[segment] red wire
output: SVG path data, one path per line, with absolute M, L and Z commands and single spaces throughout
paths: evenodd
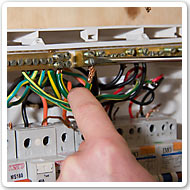
M 163 78 L 164 75 L 162 74 L 157 77 L 153 79 L 152 78 L 152 82 L 156 82 L 160 80 L 162 78 Z
M 130 118 L 134 118 L 133 114 L 132 113 L 132 107 L 133 103 L 134 102 L 130 101 L 128 109 L 130 117 Z M 134 99 L 136 100 L 140 95 L 138 97 L 137 95 Z
M 130 118 L 134 118 L 133 114 L 132 113 L 132 106 L 133 102 L 131 101 L 130 101 L 128 109 L 130 117 Z
M 124 82 L 127 81 L 127 80 L 129 76 L 134 70 L 134 68 L 133 68 L 129 70 L 126 75 L 124 79 Z M 121 92 L 124 88 L 124 86 L 118 89 L 118 90 L 113 93 L 115 95 Z M 139 73 L 136 77 L 137 78 L 141 77 L 142 73 L 143 72 Z M 142 67 L 140 67 L 139 68 L 142 72 Z
M 78 77 L 75 78 L 84 86 L 86 85 L 85 81 L 82 79 Z
M 134 68 L 130 69 L 126 74 L 124 80 L 124 82 L 127 81 L 127 80 L 129 76 L 134 70 Z M 130 101 L 131 104 L 129 104 L 129 113 L 131 118 L 133 118 L 132 111 L 131 112 L 132 106 L 132 104 Z M 115 95 L 121 92 L 124 88 L 124 86 L 120 88 L 113 93 Z M 106 113 L 107 112 L 110 106 L 108 104 L 105 108 Z M 137 78 L 141 77 L 142 73 L 143 72 L 139 73 L 136 77 Z M 139 68 L 142 72 L 142 67 L 140 67 Z
M 126 74 L 124 80 L 124 82 L 127 81 L 127 80 L 129 76 L 134 70 L 134 68 L 130 69 Z M 115 95 L 121 92 L 124 88 L 124 86 L 120 88 L 113 93 Z M 106 113 L 107 112 L 109 108 L 109 106 L 108 104 L 105 108 Z M 141 73 L 143 72 L 140 73 L 135 77 L 138 78 L 143 74 Z M 143 67 L 139 67 L 139 68 L 142 72 L 142 68 Z

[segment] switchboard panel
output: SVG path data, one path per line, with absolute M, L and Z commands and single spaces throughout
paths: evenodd
M 69 156 L 78 151 L 81 143 L 86 141 L 78 127 L 67 99 L 69 93 L 72 88 L 81 87 L 88 89 L 102 105 L 114 125 L 116 130 L 126 141 L 132 153 L 140 164 L 160 182 L 175 181 L 182 182 L 182 140 L 177 138 L 181 135 L 182 118 L 181 111 L 182 51 L 182 25 L 148 25 L 146 26 L 127 26 L 93 27 L 68 28 L 50 29 L 7 30 L 7 67 L 8 75 L 7 106 L 8 110 L 7 141 L 7 172 L 8 170 L 7 181 L 12 182 L 20 181 L 41 182 L 55 182 L 60 173 L 60 164 Z

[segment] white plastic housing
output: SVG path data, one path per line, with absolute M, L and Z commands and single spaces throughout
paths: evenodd
M 49 156 L 56 155 L 56 135 L 55 128 L 51 127 L 42 127 L 34 125 L 35 126 L 27 127 L 29 128 L 20 127 L 16 127 L 15 129 L 16 133 L 17 147 L 17 157 L 20 159 L 26 159 L 40 157 L 44 157 Z

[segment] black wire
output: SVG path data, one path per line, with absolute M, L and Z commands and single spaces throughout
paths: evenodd
M 113 121 L 112 117 L 112 113 L 114 105 L 114 103 L 111 103 L 109 107 L 108 115 L 111 121 L 112 119 Z
M 109 90 L 113 89 L 120 88 L 131 83 L 136 77 L 138 73 L 139 67 L 137 63 L 135 63 L 134 66 L 134 74 L 130 76 L 128 80 L 118 84 L 111 86 L 110 86 L 103 90 Z
M 136 104 L 141 106 L 148 105 L 153 102 L 154 98 L 155 98 L 155 94 L 153 89 L 147 87 L 143 87 L 144 90 L 148 90 L 148 91 L 144 96 L 142 100 L 143 101 L 138 101 L 134 99 L 131 99 L 132 102 Z M 145 102 L 145 100 L 149 97 L 150 93 L 152 95 L 149 100 Z
M 23 80 L 24 80 L 24 76 L 23 75 L 21 76 L 14 81 L 12 85 L 11 85 L 7 91 L 7 96 L 11 95 L 10 94 L 18 84 L 19 83 Z
M 136 91 L 133 93 L 128 97 L 122 100 L 112 101 L 107 101 L 102 103 L 103 106 L 114 103 L 114 104 L 117 103 L 125 101 L 130 100 L 132 101 L 134 97 L 136 97 L 140 91 L 143 87 L 144 82 L 146 77 L 146 63 L 142 63 L 142 75 L 140 83 Z M 135 79 L 138 73 L 138 68 L 139 68 L 138 64 L 134 64 L 135 68 L 135 71 L 132 77 L 131 75 L 131 78 L 135 78 L 133 80 Z
M 120 79 L 121 78 L 126 67 L 124 64 L 121 64 L 120 67 L 120 69 L 116 77 L 110 82 L 106 84 L 104 84 L 100 83 L 99 85 L 101 90 L 109 90 L 111 88 L 112 90 L 112 88 Z
M 29 127 L 28 116 L 27 118 L 26 108 L 27 100 L 30 95 L 30 94 L 33 92 L 29 91 L 28 95 L 27 95 L 22 103 L 21 109 L 22 117 L 24 122 L 24 126 L 27 127 Z
M 146 86 L 143 86 L 143 89 L 148 90 L 148 91 L 144 96 L 142 100 L 143 101 L 139 101 L 132 99 L 131 100 L 132 102 L 141 106 L 147 105 L 151 103 L 153 102 L 151 101 L 153 101 L 155 96 L 154 92 L 158 87 L 160 85 L 164 78 L 161 78 L 157 83 L 156 87 L 154 84 L 153 86 L 155 87 L 153 89 Z M 149 101 L 145 102 L 145 100 L 150 96 L 148 95 L 152 94 L 151 99 L 150 97 Z
M 152 91 L 154 95 L 154 91 L 156 90 L 156 87 L 157 89 L 159 85 L 160 85 L 164 78 L 162 78 L 157 82 L 157 86 L 153 85 L 154 87 L 154 89 L 152 89 L 143 97 L 142 102 L 143 104 L 149 95 L 150 95 L 151 91 Z M 142 117 L 146 117 L 145 116 L 143 112 L 143 107 L 141 104 L 140 108 L 140 112 Z M 154 99 L 154 98 L 153 97 L 153 99 Z
M 81 67 L 77 67 L 74 69 L 78 70 L 86 76 L 88 76 L 88 74 L 89 72 L 83 68 Z
M 139 86 L 138 87 L 135 92 L 130 95 L 126 100 L 131 100 L 137 96 L 143 87 L 144 82 L 145 82 L 147 70 L 146 63 L 142 63 L 142 74 Z M 138 75 L 138 72 L 137 73 Z
M 92 81 L 92 86 L 91 91 L 94 96 L 95 96 L 99 95 L 99 91 L 100 89 L 97 76 L 97 72 L 96 71 Z
M 129 100 L 130 97 L 131 99 L 135 97 L 142 88 L 146 77 L 146 63 L 142 63 L 142 75 L 141 80 L 139 86 L 135 92 L 129 97 L 123 100 L 111 101 L 104 102 L 103 101 L 102 106 L 108 105 L 109 103 L 110 107 L 108 114 L 111 120 L 112 118 L 112 111 L 115 104 L 121 102 Z M 118 84 L 118 86 L 123 87 L 121 86 L 126 85 L 133 81 L 136 77 L 138 73 L 139 69 L 139 65 L 138 64 L 134 64 L 134 74 L 126 81 L 122 83 Z

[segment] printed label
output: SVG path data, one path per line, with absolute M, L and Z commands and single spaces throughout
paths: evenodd
M 9 177 L 11 177 L 11 180 L 15 180 L 18 179 L 23 178 L 24 174 L 23 176 L 23 173 L 16 173 L 18 174 L 13 174 Z
M 163 154 L 172 152 L 172 147 L 170 146 L 166 147 L 165 146 L 162 150 L 162 152 Z
M 21 163 L 17 164 L 9 165 L 8 170 L 9 171 L 21 170 L 22 169 L 26 166 L 25 165 L 24 163 Z

